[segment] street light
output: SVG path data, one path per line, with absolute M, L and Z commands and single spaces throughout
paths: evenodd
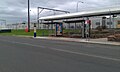
M 81 1 L 78 1 L 77 4 L 76 8 L 76 12 L 78 12 L 78 9 L 79 3 L 85 3 Z

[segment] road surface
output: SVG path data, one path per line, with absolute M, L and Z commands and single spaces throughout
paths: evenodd
M 26 38 L 10 36 L 0 36 L 0 72 L 120 72 L 120 46 L 105 45 L 93 44 L 83 43 L 69 42 L 53 40 L 37 39 L 30 38 Z

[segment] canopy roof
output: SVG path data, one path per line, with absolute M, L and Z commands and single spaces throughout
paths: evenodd
M 107 15 L 120 14 L 120 8 L 118 7 L 116 8 L 110 8 L 98 10 L 91 11 L 87 11 L 74 13 L 66 14 L 60 15 L 48 16 L 44 17 L 40 17 L 39 20 L 57 20 L 64 19 L 77 18 L 85 17 L 98 16 Z

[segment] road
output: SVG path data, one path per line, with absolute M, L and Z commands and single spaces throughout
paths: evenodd
M 70 42 L 64 41 L 50 40 L 40 39 L 26 38 L 10 36 L 0 36 L 0 72 L 120 72 L 120 46 L 104 45 L 94 44 L 84 43 Z

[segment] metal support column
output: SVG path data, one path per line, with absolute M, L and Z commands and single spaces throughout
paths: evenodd
M 55 24 L 55 36 L 57 36 L 57 24 Z
M 38 12 L 37 10 L 38 15 L 37 19 L 38 27 L 39 30 L 39 8 L 37 8 Z

